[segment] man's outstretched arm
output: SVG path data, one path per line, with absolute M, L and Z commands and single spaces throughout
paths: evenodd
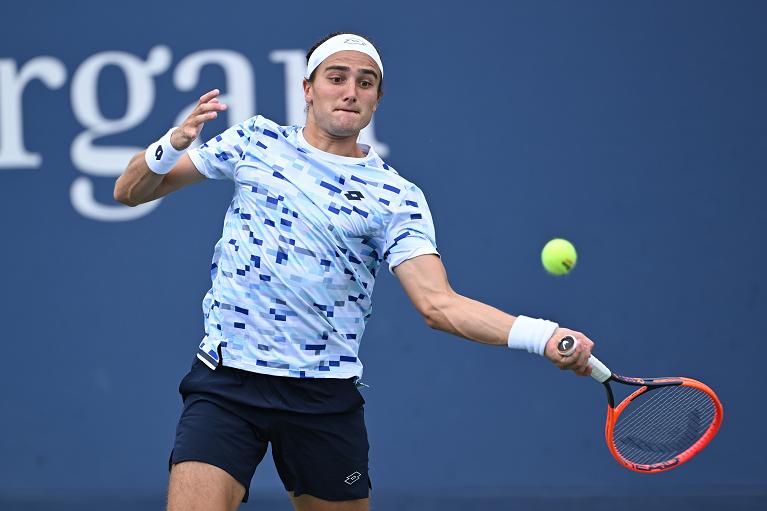
M 450 287 L 445 269 L 439 257 L 435 255 L 423 255 L 408 260 L 395 267 L 394 272 L 414 305 L 430 327 L 482 343 L 499 346 L 507 346 L 510 331 L 517 318 L 493 307 L 458 294 Z M 544 355 L 561 369 L 570 369 L 581 375 L 586 375 L 590 372 L 587 362 L 594 343 L 582 333 L 564 328 L 557 328 L 545 346 Z M 557 341 L 567 335 L 571 335 L 579 340 L 576 353 L 568 357 L 562 357 L 556 350 Z

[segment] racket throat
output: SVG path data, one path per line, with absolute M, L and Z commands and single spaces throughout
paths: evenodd
M 606 391 L 607 397 L 608 405 L 610 409 L 614 409 L 615 407 L 614 396 L 611 388 L 609 384 L 609 379 L 602 383 L 603 384 Z

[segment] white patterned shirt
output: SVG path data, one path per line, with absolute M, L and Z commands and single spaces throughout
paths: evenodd
M 199 172 L 209 178 L 233 180 L 235 184 L 234 196 L 226 214 L 222 236 L 215 247 L 211 269 L 212 285 L 203 302 L 206 335 L 199 346 L 198 357 L 213 369 L 219 364 L 279 376 L 347 378 L 363 374 L 358 352 L 363 331 L 372 311 L 371 297 L 377 273 L 383 260 L 391 269 L 406 260 L 424 254 L 437 254 L 433 221 L 422 190 L 402 177 L 367 146 L 360 147 L 368 152 L 363 158 L 343 157 L 318 150 L 304 140 L 301 126 L 283 127 L 259 115 L 235 126 L 188 153 Z

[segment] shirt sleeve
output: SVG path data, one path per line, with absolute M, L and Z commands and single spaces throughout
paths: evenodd
M 420 255 L 431 254 L 439 255 L 436 246 L 435 231 L 431 214 L 424 195 L 418 187 L 411 184 L 398 205 L 394 208 L 392 217 L 386 229 L 384 258 L 387 262 L 392 273 L 395 267 L 405 261 Z
M 212 179 L 234 179 L 234 171 L 236 163 L 240 160 L 246 148 L 255 129 L 256 116 L 232 127 L 196 148 L 189 150 L 188 154 L 198 171 L 205 176 Z

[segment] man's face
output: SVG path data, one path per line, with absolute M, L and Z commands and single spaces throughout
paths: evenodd
M 308 122 L 312 122 L 319 128 L 334 137 L 343 137 L 356 136 L 364 127 L 368 125 L 380 99 L 377 89 L 381 79 L 380 70 L 373 60 L 365 54 L 355 51 L 342 51 L 332 55 L 320 64 L 316 70 L 313 83 L 304 80 L 304 92 L 308 110 Z

